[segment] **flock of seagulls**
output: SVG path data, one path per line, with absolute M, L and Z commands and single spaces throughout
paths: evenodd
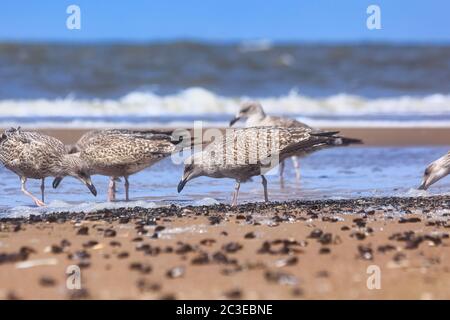
M 37 206 L 44 206 L 45 178 L 53 177 L 53 187 L 57 188 L 65 176 L 71 176 L 81 181 L 95 197 L 98 193 L 91 181 L 91 175 L 109 176 L 108 201 L 115 201 L 116 182 L 124 178 L 125 200 L 129 201 L 129 177 L 182 149 L 187 147 L 192 148 L 195 144 L 193 140 L 181 138 L 174 140 L 171 132 L 160 130 L 149 130 L 143 131 L 124 129 L 95 130 L 87 132 L 73 145 L 65 145 L 56 138 L 36 132 L 23 131 L 19 127 L 4 131 L 0 138 L 0 160 L 6 168 L 17 174 L 20 178 L 22 192 L 31 198 Z M 229 128 L 226 133 L 186 159 L 182 176 L 177 188 L 180 193 L 189 181 L 200 176 L 215 178 L 230 178 L 236 181 L 231 205 L 237 205 L 240 185 L 255 176 L 260 176 L 264 192 L 264 200 L 269 201 L 267 182 L 264 174 L 278 165 L 280 166 L 280 181 L 283 186 L 284 161 L 291 157 L 294 164 L 297 181 L 300 177 L 298 159 L 322 149 L 363 143 L 358 139 L 342 137 L 338 133 L 316 129 L 293 119 L 266 115 L 261 105 L 257 102 L 245 102 L 241 107 L 235 118 L 230 122 L 230 127 L 242 119 L 246 119 L 245 128 Z M 424 190 L 450 173 L 450 152 L 429 165 L 425 171 L 423 181 L 419 188 Z M 26 189 L 26 179 L 41 179 L 41 200 Z

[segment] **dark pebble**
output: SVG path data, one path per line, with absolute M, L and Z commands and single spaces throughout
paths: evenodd
M 104 232 L 104 237 L 115 237 L 116 235 L 116 231 L 112 229 L 106 229 Z
M 152 271 L 152 267 L 149 265 L 138 262 L 133 262 L 135 263 L 131 263 L 129 267 L 130 270 L 137 271 L 143 274 L 148 274 Z
M 80 227 L 77 232 L 77 235 L 88 235 L 89 231 L 89 228 L 86 226 L 82 226 L 84 227 Z
M 242 294 L 241 290 L 237 289 L 233 289 L 233 290 L 228 291 L 224 293 L 224 296 L 229 299 L 240 299 L 242 298 Z
M 45 276 L 44 276 L 40 278 L 39 283 L 42 286 L 47 287 L 51 287 L 56 285 L 56 280 L 53 279 L 53 278 Z
M 129 253 L 124 251 L 125 252 L 120 252 L 117 256 L 117 258 L 122 259 L 128 258 L 129 257 Z
M 240 244 L 236 242 L 231 242 L 226 244 L 221 248 L 226 252 L 229 253 L 234 253 L 242 249 L 243 246 Z

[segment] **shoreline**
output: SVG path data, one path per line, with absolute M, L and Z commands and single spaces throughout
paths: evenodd
M 419 128 L 405 128 L 401 127 L 377 128 L 327 128 L 322 129 L 332 131 L 339 131 L 341 135 L 349 137 L 362 139 L 365 146 L 411 146 L 442 145 L 450 145 L 450 128 L 427 128 L 423 127 Z M 25 130 L 36 130 L 55 137 L 59 139 L 66 144 L 73 144 L 86 132 L 92 129 L 89 128 L 81 128 L 77 129 L 73 128 L 66 129 L 60 128 L 39 128 L 35 129 L 29 128 Z M 172 130 L 175 128 L 159 128 L 165 130 Z M 136 129 L 151 129 L 138 127 Z M 159 129 L 157 128 L 150 128 L 153 129 Z
M 450 225 L 450 195 L 412 198 L 362 198 L 350 200 L 325 200 L 243 204 L 233 208 L 227 205 L 184 207 L 106 209 L 91 213 L 59 213 L 23 218 L 0 218 L 0 299 L 270 299 L 450 299 L 450 257 L 448 253 Z M 69 266 L 78 266 L 81 274 L 81 289 L 69 289 L 66 285 L 67 278 L 66 271 Z M 368 280 L 374 268 L 380 271 L 380 286 Z

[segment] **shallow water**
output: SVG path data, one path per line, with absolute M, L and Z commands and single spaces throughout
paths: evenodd
M 450 177 L 445 178 L 433 185 L 428 192 L 414 189 L 420 184 L 423 171 L 427 165 L 447 152 L 450 147 L 357 147 L 355 148 L 339 148 L 321 151 L 301 160 L 301 183 L 296 183 L 292 162 L 288 160 L 285 171 L 285 188 L 280 188 L 278 173 L 268 175 L 269 197 L 272 201 L 307 199 L 334 199 L 376 196 L 408 196 L 446 194 L 450 193 Z M 118 183 L 117 203 L 106 203 L 106 196 L 108 177 L 94 176 L 93 180 L 99 193 L 95 199 L 85 187 L 73 178 L 65 178 L 57 190 L 51 188 L 51 179 L 46 179 L 48 208 L 38 208 L 33 205 L 30 199 L 21 193 L 19 180 L 16 175 L 4 168 L 0 168 L 0 216 L 16 216 L 56 211 L 82 211 L 87 212 L 105 208 L 133 206 L 151 207 L 171 204 L 184 205 L 204 205 L 220 202 L 229 203 L 234 186 L 234 181 L 230 179 L 214 179 L 203 177 L 190 181 L 180 195 L 175 190 L 182 173 L 182 167 L 174 165 L 169 158 L 131 177 L 130 196 L 132 200 L 128 203 L 121 201 L 124 197 L 123 185 Z M 253 181 L 242 184 L 239 198 L 240 202 L 251 202 L 264 200 L 260 177 L 254 177 Z M 29 190 L 38 196 L 40 183 L 36 180 L 29 180 L 27 184 Z

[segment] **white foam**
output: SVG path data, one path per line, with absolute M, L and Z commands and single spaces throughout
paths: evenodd
M 196 206 L 208 206 L 215 205 L 219 204 L 219 201 L 213 198 L 207 198 L 209 197 L 195 201 L 194 204 Z
M 88 213 L 108 209 L 133 208 L 137 207 L 148 208 L 153 208 L 161 206 L 153 202 L 142 201 L 116 202 L 85 202 L 78 204 L 69 203 L 59 200 L 53 200 L 44 207 L 18 206 L 11 209 L 8 212 L 2 213 L 2 217 L 16 218 L 21 217 L 27 217 L 31 215 L 38 215 L 62 212 L 81 212 Z
M 64 99 L 0 100 L 0 117 L 11 116 L 23 117 L 38 116 L 96 116 L 100 117 L 109 116 L 140 116 L 222 114 L 232 114 L 236 113 L 239 103 L 250 98 L 245 96 L 235 97 L 224 97 L 202 88 L 189 88 L 176 94 L 168 95 L 157 95 L 151 92 L 132 92 L 119 99 L 76 99 L 69 97 Z M 261 102 L 268 113 L 281 114 L 301 114 L 306 116 L 317 115 L 378 115 L 382 114 L 409 115 L 437 115 L 450 113 L 450 95 L 436 94 L 420 97 L 400 96 L 402 97 L 369 99 L 358 96 L 346 94 L 339 94 L 323 98 L 314 98 L 302 95 L 293 90 L 286 95 L 274 97 L 251 97 Z

